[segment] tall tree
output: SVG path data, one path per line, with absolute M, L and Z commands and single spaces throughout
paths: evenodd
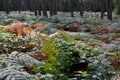
M 56 0 L 52 1 L 54 2 L 53 6 L 54 5 L 53 9 L 54 11 L 54 15 L 58 14 L 57 13 L 57 6 L 58 8 L 57 4 L 58 6 L 58 1 Z
M 17 0 L 17 6 L 18 4 L 17 11 L 19 11 L 20 14 L 21 8 L 21 1 L 19 0 Z
M 49 5 L 50 11 L 50 15 L 52 16 L 57 14 L 57 0 L 49 0 L 50 6 Z
M 104 5 L 105 1 L 100 1 L 101 3 L 101 19 L 103 19 L 104 15 Z
M 83 0 L 81 0 L 80 3 L 80 14 L 82 17 L 84 13 L 83 8 Z
M 69 8 L 71 4 L 70 4 L 70 1 L 69 0 L 63 0 L 63 3 L 64 3 L 64 9 L 65 11 L 69 11 L 70 9 Z M 69 4 L 70 4 L 70 5 Z
M 37 7 L 38 3 L 37 5 L 37 0 L 32 0 L 33 4 L 33 9 L 36 17 L 37 15 L 37 11 L 38 5 Z
M 112 0 L 107 0 L 107 15 L 108 19 L 112 20 Z
M 31 5 L 30 0 L 25 0 L 25 5 L 26 3 L 27 10 L 31 11 Z
M 4 8 L 5 11 L 8 15 L 10 11 L 9 3 L 8 0 L 3 0 Z
M 91 4 L 90 8 L 92 12 L 93 10 L 93 0 L 90 0 L 90 6 Z
M 71 17 L 75 16 L 74 15 L 73 13 L 74 9 L 74 0 L 70 0 L 70 5 L 69 9 L 71 13 Z
M 34 10 L 33 0 L 29 0 L 30 6 L 30 7 L 31 10 L 29 11 L 33 12 Z
M 47 16 L 47 7 L 46 0 L 41 0 L 41 6 L 43 13 L 44 16 Z
M 78 1 L 80 0 L 76 0 L 77 8 L 77 9 L 80 13 L 81 16 L 83 16 L 83 7 L 82 0 Z
M 53 16 L 54 15 L 53 11 L 52 7 L 53 9 L 53 0 L 49 0 L 49 3 L 51 4 L 49 4 L 50 16 Z
M 41 15 L 41 5 L 39 0 L 37 0 L 38 6 L 37 5 L 38 9 L 38 14 Z
M 58 10 L 61 11 L 62 11 L 62 0 L 58 0 Z
M 18 1 L 14 0 L 13 1 L 14 10 L 17 11 L 17 2 Z

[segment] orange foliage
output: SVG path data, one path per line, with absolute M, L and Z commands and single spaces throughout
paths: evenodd
M 31 29 L 30 27 L 25 27 L 24 29 L 23 27 L 23 32 L 25 35 L 30 34 L 32 30 Z
M 31 30 L 31 28 L 26 26 L 24 23 L 18 22 L 20 23 L 13 23 L 9 26 L 5 27 L 4 30 L 5 32 L 9 32 L 17 34 L 17 36 L 21 36 L 25 34 L 25 35 L 30 34 Z
M 30 27 L 36 31 L 41 31 L 44 27 L 45 26 L 41 23 L 35 23 L 37 24 L 32 24 Z

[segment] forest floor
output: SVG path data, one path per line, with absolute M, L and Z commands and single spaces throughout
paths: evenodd
M 120 80 L 120 71 L 119 73 L 120 67 L 120 16 L 116 15 L 113 15 L 113 20 L 110 20 L 106 19 L 106 14 L 104 19 L 102 21 L 100 18 L 100 13 L 89 12 L 85 12 L 83 17 L 79 17 L 79 13 L 75 12 L 74 17 L 70 17 L 70 14 L 66 12 L 67 13 L 60 13 L 59 11 L 59 14 L 48 18 L 44 16 L 34 16 L 34 14 L 27 11 L 19 13 L 15 12 L 12 12 L 8 15 L 3 12 L 0 12 L 0 80 Z

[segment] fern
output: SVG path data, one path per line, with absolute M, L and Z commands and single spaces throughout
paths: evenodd
M 66 41 L 67 42 L 73 42 L 75 40 L 73 39 L 64 31 L 59 31 L 59 33 L 62 39 Z

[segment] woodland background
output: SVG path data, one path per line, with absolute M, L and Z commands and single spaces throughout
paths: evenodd
M 117 12 L 115 13 L 120 14 L 120 0 L 1 0 L 0 3 L 0 10 L 5 11 L 7 12 L 5 13 L 9 13 L 11 11 L 28 11 L 35 12 L 35 15 L 40 15 L 42 14 L 41 11 L 43 11 L 43 14 L 45 16 L 47 16 L 47 12 L 45 11 L 50 11 L 50 15 L 52 16 L 57 14 L 57 12 L 71 12 L 71 16 L 75 16 L 73 14 L 74 11 L 80 12 L 80 15 L 83 16 L 84 12 L 84 11 L 95 12 L 101 12 L 101 18 L 103 18 L 104 14 L 104 12 L 107 12 L 108 14 L 108 19 L 112 19 L 112 11 Z

